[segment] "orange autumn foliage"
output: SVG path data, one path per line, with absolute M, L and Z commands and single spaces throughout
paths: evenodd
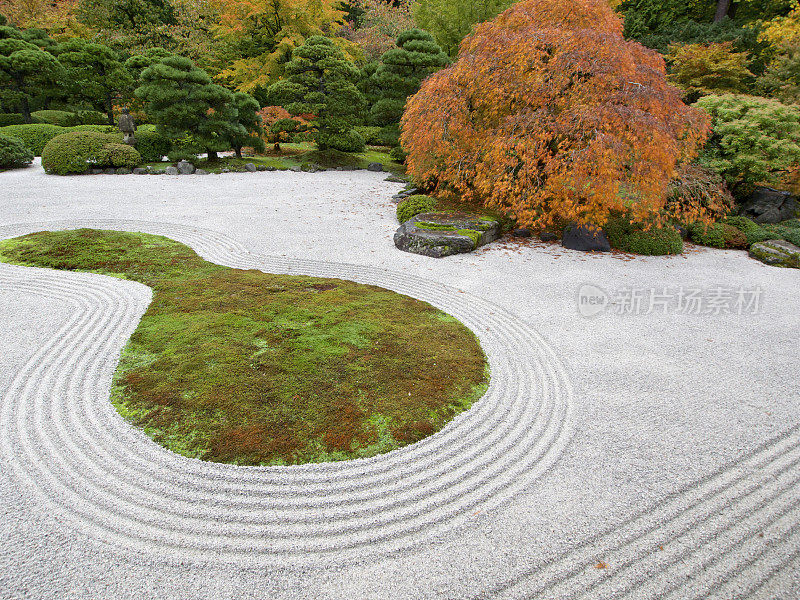
M 408 154 L 407 170 L 416 181 L 434 188 L 439 195 L 458 197 L 515 215 L 521 225 L 544 227 L 570 222 L 602 226 L 611 211 L 624 211 L 637 221 L 663 221 L 668 183 L 678 166 L 693 159 L 709 134 L 709 119 L 704 113 L 681 102 L 681 92 L 667 83 L 664 62 L 659 54 L 622 37 L 622 22 L 605 0 L 522 0 L 490 22 L 477 26 L 473 34 L 463 40 L 456 63 L 426 79 L 419 92 L 408 100 L 402 122 L 402 145 Z

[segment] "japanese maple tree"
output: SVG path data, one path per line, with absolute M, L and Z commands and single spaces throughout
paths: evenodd
M 412 177 L 443 195 L 453 195 L 513 214 L 524 225 L 542 227 L 568 222 L 602 226 L 611 211 L 625 211 L 638 221 L 662 219 L 668 184 L 677 167 L 693 158 L 708 135 L 708 116 L 681 102 L 681 92 L 667 83 L 664 60 L 654 51 L 622 38 L 623 23 L 604 0 L 522 0 L 488 23 L 481 24 L 461 44 L 457 62 L 427 78 L 419 92 L 408 100 L 402 122 L 402 145 L 408 153 L 407 168 Z

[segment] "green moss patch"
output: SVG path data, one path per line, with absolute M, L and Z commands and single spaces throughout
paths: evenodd
M 378 287 L 341 280 L 267 274 L 259 271 L 232 269 L 204 261 L 185 245 L 160 236 L 81 229 L 73 231 L 36 233 L 0 243 L 0 260 L 21 265 L 99 273 L 141 282 L 154 290 L 153 300 L 123 352 L 113 381 L 112 402 L 120 413 L 159 443 L 179 454 L 211 461 L 245 465 L 272 465 L 341 460 L 375 455 L 417 441 L 437 431 L 484 394 L 488 383 L 487 364 L 477 339 L 463 324 L 428 304 Z

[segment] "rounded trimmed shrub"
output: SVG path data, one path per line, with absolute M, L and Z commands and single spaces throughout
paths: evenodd
M 86 124 L 74 126 L 69 128 L 70 131 L 91 131 L 109 134 L 118 134 L 119 139 L 122 140 L 122 135 L 118 128 L 110 125 L 96 124 Z
M 689 226 L 689 234 L 692 241 L 700 245 L 723 249 L 747 249 L 749 246 L 746 234 L 734 226 L 723 222 L 717 222 L 709 225 L 699 223 L 695 223 Z
M 11 125 L 24 124 L 24 118 L 21 113 L 0 113 L 0 127 Z
M 363 137 L 355 130 L 351 130 L 344 132 L 331 135 L 324 140 L 318 140 L 329 148 L 340 151 L 353 153 L 363 151 L 365 147 L 365 142 Z
M 437 199 L 426 195 L 413 195 L 399 203 L 396 210 L 396 215 L 399 222 L 404 223 L 411 218 L 419 214 L 434 211 L 437 207 Z
M 79 124 L 84 125 L 105 125 L 111 127 L 108 123 L 107 116 L 102 112 L 90 110 L 76 112 L 76 117 Z
M 90 166 L 102 164 L 101 155 L 106 145 L 117 144 L 117 139 L 111 135 L 88 131 L 73 131 L 56 136 L 47 143 L 42 152 L 42 165 L 46 173 L 64 175 L 85 172 Z
M 396 162 L 400 163 L 404 163 L 407 157 L 407 153 L 400 146 L 396 146 L 390 151 L 389 155 L 390 159 Z
M 25 145 L 23 141 L 16 137 L 0 134 L 0 169 L 17 168 L 23 167 L 31 164 L 33 160 L 34 156 L 31 150 Z
M 724 219 L 723 222 L 736 228 L 745 234 L 748 245 L 771 239 L 775 237 L 771 234 L 759 224 L 744 216 L 732 216 Z
M 35 123 L 56 125 L 64 127 L 69 127 L 80 124 L 78 117 L 75 113 L 59 110 L 42 110 L 32 112 L 31 116 Z
M 159 134 L 153 130 L 139 128 L 135 134 L 136 140 L 136 148 L 145 162 L 156 162 L 161 161 L 163 157 L 169 154 L 172 149 L 172 145 L 169 139 Z
M 607 237 L 611 246 L 621 251 L 635 254 L 651 256 L 680 254 L 683 250 L 683 241 L 679 232 L 676 228 L 669 225 L 662 228 L 654 227 L 646 229 L 639 225 L 632 224 L 628 218 L 623 216 L 616 216 L 609 219 L 604 228 Z
M 20 125 L 13 125 L 0 128 L 0 133 L 18 138 L 37 156 L 41 155 L 44 147 L 50 140 L 59 135 L 70 131 L 66 128 L 49 124 L 22 124 Z
M 129 145 L 121 143 L 108 143 L 103 147 L 98 156 L 98 163 L 104 166 L 123 167 L 134 168 L 142 162 L 142 158 L 139 152 L 133 147 Z

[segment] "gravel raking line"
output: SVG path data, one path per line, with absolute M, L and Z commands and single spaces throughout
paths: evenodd
M 563 365 L 543 339 L 528 325 L 496 305 L 455 289 L 414 276 L 371 267 L 254 255 L 226 236 L 186 226 L 134 221 L 62 221 L 0 226 L 0 240 L 36 231 L 89 228 L 144 232 L 166 236 L 191 246 L 206 260 L 230 267 L 337 278 L 376 285 L 423 300 L 458 318 L 478 336 L 491 368 L 491 385 L 482 399 L 439 432 L 415 444 L 369 459 L 285 467 L 239 467 L 184 458 L 162 448 L 124 421 L 109 403 L 110 382 L 121 350 L 136 327 L 152 296 L 147 286 L 92 274 L 70 273 L 0 264 L 2 287 L 59 299 L 69 308 L 69 321 L 18 371 L 0 404 L 0 450 L 10 458 L 15 473 L 77 531 L 115 547 L 164 560 L 230 563 L 245 567 L 278 566 L 316 566 L 365 560 L 422 543 L 507 500 L 551 468 L 567 445 L 571 433 L 572 387 Z

